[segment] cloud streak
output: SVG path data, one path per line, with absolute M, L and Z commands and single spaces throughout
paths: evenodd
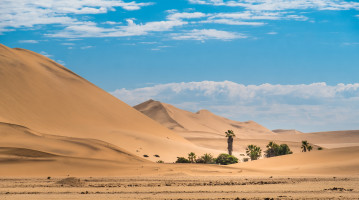
M 139 88 L 130 90 L 123 88 L 114 91 L 110 93 L 131 105 L 135 105 L 149 99 L 154 99 L 175 105 L 181 108 L 193 111 L 204 109 L 208 109 L 218 114 L 234 119 L 243 121 L 250 120 L 255 120 L 273 129 L 278 128 L 296 128 L 303 131 L 337 130 L 342 129 L 358 129 L 359 127 L 357 120 L 359 116 L 359 83 L 351 84 L 339 84 L 331 86 L 324 83 L 301 84 L 295 85 L 274 85 L 270 84 L 254 85 L 244 85 L 229 81 L 218 82 L 210 81 L 203 81 L 201 82 L 191 82 L 160 84 L 149 87 Z
M 188 0 L 190 3 L 195 4 L 208 5 L 219 6 L 238 7 L 242 7 L 248 10 L 267 11 L 290 10 L 316 9 L 319 10 L 340 10 L 359 9 L 359 3 L 354 1 L 334 0 Z
M 67 25 L 82 24 L 81 20 L 79 20 L 73 15 L 96 14 L 101 14 L 113 11 L 118 7 L 129 11 L 141 9 L 141 7 L 152 5 L 154 3 L 138 3 L 134 1 L 130 2 L 125 2 L 121 0 L 60 0 L 62 1 L 54 0 L 39 0 L 35 1 L 27 0 L 2 0 L 0 3 L 0 30 L 5 31 L 13 31 L 10 27 L 15 28 L 26 28 L 33 27 L 36 25 L 59 24 L 67 26 Z

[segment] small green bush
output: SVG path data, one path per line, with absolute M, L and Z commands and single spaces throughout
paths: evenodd
M 206 153 L 206 154 L 203 155 L 196 160 L 196 163 L 210 164 L 214 164 L 215 162 L 215 160 L 211 154 Z
M 322 147 L 318 147 L 317 151 L 318 150 L 323 150 L 323 148 Z
M 189 160 L 183 157 L 177 157 L 177 159 L 176 163 L 191 163 Z
M 164 161 L 162 160 L 158 160 L 157 163 L 164 163 Z
M 235 157 L 235 156 L 227 154 L 220 154 L 216 159 L 216 163 L 223 165 L 234 164 L 234 163 L 238 163 L 238 158 Z

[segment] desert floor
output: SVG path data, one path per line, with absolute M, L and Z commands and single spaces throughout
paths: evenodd
M 329 199 L 359 199 L 359 177 L 308 176 L 304 177 L 290 176 L 222 176 L 203 177 L 203 176 L 151 176 L 141 177 L 138 176 L 134 177 L 89 177 L 73 178 L 55 177 L 19 178 L 0 178 L 0 199 L 239 199 Z

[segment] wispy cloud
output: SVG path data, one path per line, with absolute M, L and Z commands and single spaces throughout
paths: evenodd
M 130 11 L 139 9 L 144 6 L 152 5 L 154 3 L 137 3 L 136 1 L 126 2 L 119 0 L 60 0 L 62 1 L 54 0 L 41 0 L 37 1 L 25 0 L 2 0 L 0 3 L 0 30 L 5 31 L 10 31 L 14 28 L 25 28 L 32 27 L 36 25 L 58 24 L 65 25 L 71 25 L 81 23 L 74 15 L 93 14 L 97 14 L 106 13 L 110 11 L 114 11 L 117 6 Z
M 22 43 L 31 43 L 32 44 L 39 43 L 39 41 L 35 40 L 20 40 L 17 42 Z
M 359 3 L 354 1 L 336 0 L 188 0 L 190 3 L 195 4 L 210 5 L 217 6 L 240 7 L 250 10 L 266 10 L 264 11 L 273 10 L 283 10 L 306 9 L 329 10 L 340 10 L 359 9 Z
M 52 37 L 74 38 L 89 37 L 122 37 L 135 36 L 146 35 L 152 32 L 159 32 L 168 31 L 172 30 L 172 28 L 184 25 L 188 23 L 184 21 L 156 21 L 150 22 L 143 24 L 137 24 L 131 19 L 127 19 L 128 25 L 109 28 L 99 27 L 96 23 L 89 22 L 67 26 L 64 30 L 53 34 L 46 34 L 47 36 Z
M 247 36 L 246 35 L 233 32 L 224 31 L 213 29 L 204 29 L 198 30 L 200 29 L 195 29 L 188 32 L 181 33 L 177 33 L 172 35 L 172 38 L 176 40 L 198 40 L 202 41 L 210 39 L 229 40 L 231 40 L 241 38 L 247 38 Z
M 312 131 L 346 129 L 358 129 L 359 125 L 357 122 L 359 115 L 359 83 L 351 84 L 339 84 L 331 86 L 324 83 L 303 84 L 295 85 L 274 85 L 270 84 L 254 85 L 244 85 L 229 81 L 218 82 L 210 81 L 203 81 L 201 82 L 189 82 L 160 84 L 149 87 L 130 89 L 121 88 L 110 93 L 131 105 L 135 105 L 149 99 L 155 99 L 178 106 L 183 109 L 194 111 L 202 109 L 208 109 L 218 114 L 234 119 L 243 121 L 248 120 L 254 120 L 264 124 L 270 128 L 295 128 L 305 131 Z
M 84 46 L 79 48 L 83 49 L 82 50 L 86 49 L 93 48 L 93 46 Z
M 269 32 L 266 34 L 270 35 L 274 35 L 278 34 L 278 32 L 272 31 L 273 32 Z
M 53 57 L 53 55 L 51 55 L 44 51 L 41 51 L 40 54 L 43 54 L 41 55 L 45 56 L 49 58 Z

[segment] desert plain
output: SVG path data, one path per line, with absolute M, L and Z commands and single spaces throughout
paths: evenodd
M 134 107 L 130 106 L 61 65 L 46 57 L 28 50 L 0 46 L 0 199 L 359 199 L 359 130 L 304 133 L 297 130 L 270 130 L 254 121 L 238 122 L 216 115 L 207 110 L 201 110 L 195 113 L 185 111 L 168 104 L 152 100 L 147 101 Z M 240 163 L 230 165 L 182 163 L 174 163 L 179 156 L 186 157 L 190 151 L 199 155 L 209 153 L 215 156 L 227 152 L 227 141 L 224 132 L 231 129 L 236 133 L 233 155 L 239 157 Z M 253 144 L 259 146 L 264 150 L 269 141 L 288 144 L 293 154 L 244 162 L 246 145 Z M 313 151 L 301 152 L 301 140 L 307 140 L 313 147 Z M 163 163 L 157 163 L 160 159 Z

